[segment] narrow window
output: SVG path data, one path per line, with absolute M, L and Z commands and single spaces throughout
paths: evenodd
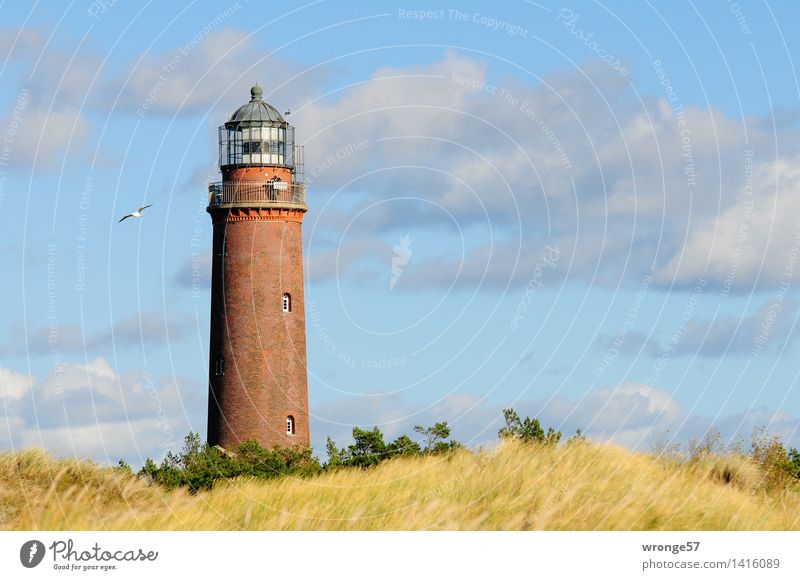
M 293 416 L 289 415 L 286 419 L 286 434 L 289 435 L 294 435 L 295 433 L 295 424 Z
M 223 376 L 224 374 L 224 359 L 220 356 L 216 361 L 215 372 L 216 376 Z
M 283 312 L 287 312 L 285 313 L 291 312 L 291 297 L 289 293 L 284 293 L 283 296 L 282 306 L 283 308 Z

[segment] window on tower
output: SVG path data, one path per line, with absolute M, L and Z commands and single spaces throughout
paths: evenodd
M 217 361 L 216 359 L 215 372 L 216 376 L 223 376 L 224 374 L 224 360 L 222 357 L 218 357 Z
M 294 435 L 295 433 L 295 424 L 294 417 L 290 415 L 286 417 L 286 434 L 289 435 Z
M 285 313 L 291 312 L 291 297 L 289 293 L 284 293 L 283 296 L 282 306 L 283 308 L 283 312 L 287 312 Z

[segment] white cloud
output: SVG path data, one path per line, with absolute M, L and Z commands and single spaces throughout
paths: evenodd
M 602 441 L 608 440 L 633 448 L 646 447 L 652 436 L 659 432 L 679 427 L 685 416 L 679 404 L 665 391 L 637 383 L 625 383 L 618 385 L 589 391 L 585 396 L 577 401 L 558 396 L 542 405 L 540 414 L 560 426 L 574 426 L 573 429 L 580 428 L 594 439 Z
M 171 116 L 215 111 L 208 116 L 215 129 L 219 118 L 231 114 L 235 108 L 249 99 L 249 89 L 257 80 L 264 89 L 264 99 L 283 111 L 305 97 L 324 73 L 319 69 L 303 72 L 299 64 L 289 62 L 256 47 L 251 33 L 218 26 L 204 34 L 196 35 L 188 41 L 158 54 L 148 54 L 141 60 L 132 61 L 123 74 L 110 83 L 103 101 L 107 107 L 115 103 L 117 108 L 144 116 L 155 114 Z
M 22 110 L 0 112 L 0 129 L 18 121 L 13 154 L 16 163 L 56 166 L 85 143 L 92 129 L 81 106 L 90 89 L 89 109 L 106 113 L 112 107 L 132 113 L 168 115 L 209 113 L 208 132 L 247 98 L 247 89 L 257 79 L 265 86 L 265 98 L 282 109 L 291 107 L 300 142 L 307 144 L 306 167 L 316 192 L 342 188 L 345 208 L 335 202 L 319 216 L 320 231 L 338 228 L 342 214 L 357 212 L 375 201 L 417 196 L 421 203 L 369 208 L 366 218 L 385 228 L 417 223 L 483 227 L 476 235 L 486 240 L 490 233 L 521 240 L 523 254 L 536 255 L 546 243 L 565 250 L 560 275 L 614 285 L 621 277 L 636 281 L 651 270 L 660 285 L 690 286 L 699 276 L 741 292 L 780 284 L 794 258 L 800 181 L 797 129 L 788 124 L 783 130 L 788 138 L 776 139 L 762 119 L 737 119 L 717 110 L 684 106 L 680 123 L 670 103 L 660 95 L 638 97 L 625 78 L 594 62 L 577 70 L 535 78 L 519 70 L 515 78 L 493 78 L 493 60 L 468 58 L 452 50 L 430 65 L 379 68 L 366 80 L 319 98 L 321 81 L 329 72 L 321 68 L 310 69 L 266 53 L 247 32 L 226 28 L 223 15 L 169 49 L 131 61 L 117 78 L 97 77 L 103 60 L 73 39 L 51 48 L 35 62 L 24 48 L 42 50 L 41 35 L 29 29 L 6 30 L 0 50 L 25 63 L 30 101 Z M 514 263 L 515 253 L 494 253 L 484 284 L 525 283 L 525 276 Z M 474 269 L 483 272 L 484 247 L 469 252 L 459 285 L 475 285 Z M 438 270 L 458 270 L 458 258 L 435 263 Z M 449 285 L 448 277 L 429 281 Z M 371 258 L 358 251 L 355 260 Z M 344 244 L 359 244 L 353 235 Z
M 22 109 L 19 118 L 19 129 L 14 138 L 12 144 L 14 161 L 26 164 L 36 163 L 37 167 L 53 167 L 61 165 L 71 150 L 79 150 L 85 142 L 89 132 L 89 123 L 76 108 L 68 107 L 58 107 L 51 111 L 42 105 L 33 105 L 28 109 Z M 10 125 L 14 116 L 13 112 L 4 121 L 4 125 Z
M 658 273 L 665 283 L 674 277 L 686 283 L 705 276 L 724 281 L 728 276 L 741 280 L 738 284 L 756 285 L 760 280 L 775 285 L 785 279 L 791 284 L 800 246 L 800 156 L 794 155 L 774 161 L 754 162 L 751 186 L 746 184 L 736 190 L 720 213 L 702 216 L 703 222 L 694 227 L 682 251 L 674 256 Z
M 728 316 L 719 314 L 711 319 L 693 318 L 678 330 L 681 338 L 673 345 L 655 336 L 649 337 L 634 331 L 628 332 L 622 345 L 616 341 L 614 336 L 601 335 L 595 344 L 602 352 L 613 348 L 629 355 L 646 354 L 657 358 L 668 352 L 678 356 L 719 357 L 738 354 L 758 355 L 762 352 L 779 353 L 798 337 L 798 333 L 794 323 L 800 304 L 791 294 L 768 300 L 751 316 Z
M 364 211 L 384 228 L 405 227 L 412 221 L 483 228 L 477 236 L 521 240 L 524 255 L 536 256 L 547 243 L 562 249 L 561 275 L 615 286 L 620 277 L 637 283 L 645 273 L 653 273 L 660 285 L 692 286 L 699 276 L 721 286 L 735 263 L 735 273 L 728 282 L 730 291 L 747 291 L 755 285 L 773 286 L 781 280 L 798 227 L 800 158 L 792 144 L 776 150 L 774 137 L 756 120 L 739 120 L 717 110 L 687 106 L 677 114 L 667 100 L 658 96 L 639 99 L 624 78 L 595 65 L 542 78 L 490 80 L 491 62 L 474 60 L 451 52 L 429 66 L 379 69 L 368 81 L 339 92 L 333 101 L 315 101 L 297 110 L 293 119 L 306 140 L 306 169 L 325 168 L 314 182 L 315 189 L 337 189 L 351 215 Z M 504 286 L 508 280 L 525 283 L 524 268 L 515 267 L 516 252 L 498 251 L 492 257 L 484 283 Z M 464 261 L 431 264 L 431 270 L 454 272 L 465 264 L 459 284 L 475 286 L 475 273 L 485 270 L 486 248 L 473 248 Z M 429 205 L 397 207 L 386 224 L 374 200 L 396 200 L 417 195 Z M 743 205 L 747 197 L 755 200 L 749 237 L 740 252 L 736 246 Z M 340 227 L 340 206 L 335 202 L 316 218 L 320 233 Z M 325 158 L 358 142 L 367 142 L 367 147 L 325 165 Z M 451 276 L 420 276 L 431 283 L 450 284 Z M 469 83 L 489 85 L 485 90 L 472 88 Z M 343 243 L 358 243 L 352 234 Z
M 15 397 L 4 401 L 5 416 L 0 421 L 0 447 L 17 448 L 33 445 L 44 446 L 57 455 L 74 455 L 114 464 L 121 457 L 138 466 L 147 456 L 159 460 L 167 450 L 178 451 L 188 430 L 203 431 L 206 408 L 205 389 L 181 377 L 152 378 L 146 371 L 132 371 L 121 374 L 111 367 L 106 359 L 99 357 L 87 363 L 65 363 L 51 369 L 46 378 L 32 384 L 24 381 L 24 376 L 4 369 L 0 376 L 5 384 L 15 384 Z
M 733 442 L 738 435 L 748 441 L 754 427 L 765 427 L 769 432 L 780 435 L 788 445 L 800 446 L 800 420 L 783 411 L 752 409 L 711 419 L 697 414 L 688 413 L 667 391 L 636 383 L 625 383 L 591 390 L 578 399 L 559 395 L 531 400 L 521 400 L 509 405 L 516 409 L 520 415 L 539 418 L 544 428 L 552 426 L 568 437 L 579 428 L 594 441 L 610 441 L 633 449 L 648 450 L 659 436 L 666 435 L 674 441 L 685 445 L 691 437 L 700 438 L 712 423 L 720 432 L 723 441 Z M 352 426 L 379 426 L 388 440 L 402 433 L 411 434 L 415 424 L 429 425 L 439 421 L 449 421 L 454 438 L 473 447 L 493 445 L 502 424 L 502 407 L 489 403 L 477 396 L 458 393 L 447 395 L 431 406 L 414 403 L 397 394 L 382 396 L 378 392 L 359 397 L 350 397 L 319 406 L 314 413 L 312 427 L 312 445 L 319 450 L 324 449 L 324 437 L 331 434 L 340 446 L 349 442 Z
M 85 364 L 70 363 L 52 371 L 43 381 L 32 384 L 23 374 L 4 369 L 0 373 L 4 390 L 11 388 L 14 396 L 4 398 L 5 415 L 0 421 L 0 448 L 19 448 L 33 445 L 44 446 L 58 455 L 90 457 L 105 463 L 115 463 L 121 457 L 138 466 L 147 457 L 160 459 L 167 450 L 178 450 L 189 429 L 205 435 L 206 391 L 199 385 L 175 376 L 154 380 L 140 370 L 119 374 L 102 357 Z M 553 426 L 568 436 L 579 428 L 596 441 L 609 440 L 635 449 L 647 449 L 657 435 L 667 432 L 678 442 L 701 436 L 712 422 L 721 431 L 723 440 L 732 440 L 738 433 L 747 441 L 754 427 L 764 427 L 783 438 L 788 445 L 800 446 L 800 421 L 788 413 L 758 408 L 711 419 L 687 412 L 668 392 L 634 382 L 590 390 L 583 397 L 573 398 L 560 395 L 510 403 L 523 416 L 538 417 L 544 426 Z M 353 426 L 370 427 L 377 424 L 389 440 L 403 433 L 413 435 L 413 425 L 449 421 L 454 438 L 472 447 L 494 445 L 501 422 L 502 407 L 473 394 L 451 393 L 432 403 L 414 402 L 399 394 L 373 394 L 347 397 L 312 407 L 312 447 L 321 452 L 329 434 L 341 445 L 347 444 Z
M 3 61 L 14 59 L 27 59 L 36 58 L 44 45 L 45 40 L 42 34 L 38 31 L 30 28 L 8 27 L 0 28 L 0 55 Z
M 64 364 L 56 369 L 52 369 L 45 380 L 36 386 L 37 403 L 41 404 L 54 399 L 63 399 L 71 392 L 84 393 L 95 392 L 99 395 L 114 400 L 117 396 L 117 377 L 104 358 L 99 357 L 85 364 Z
M 114 464 L 123 457 L 132 464 L 138 466 L 149 456 L 158 461 L 166 450 L 177 451 L 182 443 L 165 434 L 158 422 L 152 419 L 141 419 L 131 421 L 98 422 L 85 425 L 45 429 L 23 429 L 15 438 L 15 445 L 21 448 L 33 446 L 40 446 L 61 457 L 75 457 L 79 459 L 93 458 L 104 463 Z
M 61 166 L 68 155 L 85 153 L 84 147 L 93 130 L 88 113 L 113 114 L 116 109 L 133 113 L 174 115 L 204 113 L 214 108 L 209 130 L 216 129 L 217 120 L 227 115 L 249 98 L 248 89 L 258 79 L 265 86 L 265 97 L 279 107 L 292 107 L 316 85 L 324 72 L 320 68 L 302 73 L 300 66 L 264 52 L 255 46 L 252 36 L 245 32 L 224 28 L 224 17 L 161 54 L 147 54 L 143 60 L 133 59 L 118 77 L 112 78 L 105 69 L 102 56 L 91 52 L 91 45 L 81 45 L 78 38 L 58 36 L 47 46 L 39 32 L 28 28 L 3 29 L 0 53 L 23 64 L 17 91 L 24 104 L 13 103 L 9 111 L 0 111 L 0 136 L 11 125 L 19 127 L 11 143 L 13 161 L 18 164 L 49 168 Z
M 107 354 L 112 345 L 117 348 L 151 346 L 178 342 L 185 338 L 194 327 L 190 318 L 179 313 L 165 312 L 143 311 L 134 316 L 115 321 L 111 326 L 95 331 L 90 331 L 74 324 L 59 324 L 55 330 L 59 352 L 67 354 L 100 352 Z M 54 330 L 47 325 L 24 332 L 28 338 L 27 344 L 21 344 L 12 337 L 4 345 L 0 346 L 0 353 L 19 354 L 31 353 L 38 354 L 51 353 Z M 19 321 L 14 328 L 24 329 L 24 323 Z
M 20 399 L 30 390 L 32 382 L 28 375 L 22 373 L 18 373 L 5 368 L 0 368 L 0 399 L 10 400 L 14 401 Z
M 55 36 L 46 42 L 42 32 L 28 28 L 6 28 L 1 31 L 0 54 L 5 52 L 8 58 L 22 63 L 21 71 L 9 110 L 0 112 L 0 131 L 5 131 L 4 141 L 11 147 L 10 157 L 16 165 L 28 166 L 35 163 L 37 168 L 60 167 L 69 155 L 82 152 L 91 128 L 83 109 L 102 67 L 102 60 L 77 38 Z M 14 88 L 14 82 L 8 77 L 6 85 Z

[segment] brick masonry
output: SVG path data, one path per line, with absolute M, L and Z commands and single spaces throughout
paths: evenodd
M 208 443 L 229 448 L 244 440 L 253 439 L 270 448 L 277 446 L 309 445 L 308 399 L 302 257 L 302 211 L 263 207 L 210 209 L 213 225 L 213 244 L 209 372 Z M 257 175 L 248 168 L 231 175 L 222 175 L 227 180 L 264 179 L 264 167 Z M 295 435 L 286 435 L 286 418 L 294 417 Z M 291 295 L 291 312 L 283 311 L 283 293 Z M 217 373 L 220 359 L 223 366 L 223 374 Z

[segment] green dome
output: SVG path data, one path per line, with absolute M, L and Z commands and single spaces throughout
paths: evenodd
M 285 120 L 279 112 L 272 106 L 262 100 L 263 90 L 257 84 L 250 89 L 251 96 L 251 100 L 247 103 L 237 109 L 230 118 L 229 123 L 268 124 L 272 123 L 277 124 L 286 124 Z

